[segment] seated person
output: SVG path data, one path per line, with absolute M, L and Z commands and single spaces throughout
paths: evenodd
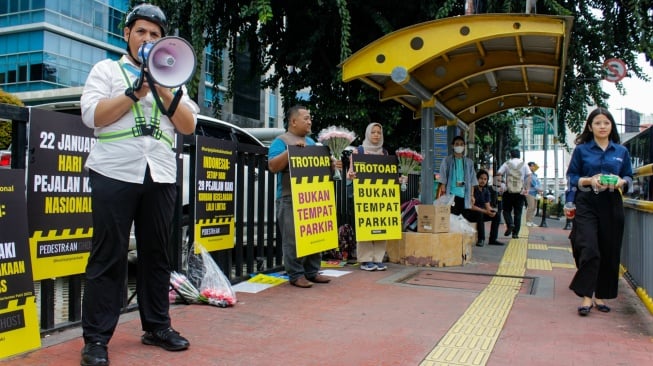
M 463 212 L 463 216 L 469 221 L 477 224 L 477 246 L 484 246 L 485 242 L 485 221 L 492 221 L 489 240 L 489 244 L 494 245 L 503 245 L 497 241 L 499 221 L 501 216 L 497 214 L 497 210 L 490 205 L 491 199 L 490 189 L 487 185 L 489 178 L 487 171 L 480 169 L 477 174 L 478 185 L 473 188 L 473 205 L 471 209 L 467 209 Z

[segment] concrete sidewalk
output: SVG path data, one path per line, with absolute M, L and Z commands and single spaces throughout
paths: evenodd
M 563 221 L 547 219 L 548 228 L 522 228 L 520 240 L 499 236 L 506 246 L 474 247 L 472 262 L 461 267 L 433 268 L 409 267 L 390 263 L 385 272 L 366 272 L 352 266 L 341 269 L 350 272 L 324 285 L 315 284 L 311 289 L 299 289 L 286 283 L 255 294 L 238 293 L 239 304 L 227 309 L 204 305 L 176 306 L 171 310 L 174 327 L 190 340 L 191 346 L 188 351 L 173 353 L 140 343 L 141 330 L 137 312 L 124 315 L 109 346 L 111 365 L 428 365 L 653 365 L 653 318 L 625 281 L 621 280 L 619 297 L 608 302 L 612 309 L 611 313 L 601 313 L 594 309 L 588 317 L 578 317 L 576 309 L 581 301 L 567 288 L 575 270 Z M 1 361 L 1 365 L 79 365 L 82 342 L 79 328 L 44 337 L 41 349 Z

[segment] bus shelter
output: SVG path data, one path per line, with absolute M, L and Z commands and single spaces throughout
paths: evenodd
M 447 125 L 450 136 L 457 127 L 465 130 L 478 121 L 502 111 L 523 107 L 556 108 L 561 96 L 573 17 L 529 14 L 481 14 L 446 18 L 418 24 L 395 31 L 373 42 L 355 53 L 340 65 L 344 82 L 359 80 L 378 90 L 380 101 L 394 100 L 412 111 L 415 118 L 421 118 L 421 149 L 425 162 L 433 162 L 435 127 Z M 431 163 L 422 165 L 421 192 L 422 202 L 433 202 L 432 186 L 434 167 Z

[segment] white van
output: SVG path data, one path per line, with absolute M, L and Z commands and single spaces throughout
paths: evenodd
M 221 120 L 203 115 L 198 115 L 198 120 L 194 135 L 184 136 L 183 161 L 182 206 L 183 217 L 181 230 L 182 244 L 183 249 L 188 249 L 188 243 L 190 223 L 187 216 L 190 209 L 189 183 L 194 180 L 190 176 L 190 160 L 187 147 L 194 144 L 195 135 L 206 136 L 235 142 L 239 144 L 248 144 L 263 147 L 267 147 L 275 137 L 286 131 L 279 128 L 243 128 Z M 60 103 L 50 103 L 32 107 L 77 115 L 81 113 L 79 102 L 64 102 Z M 132 232 L 130 243 L 129 261 L 134 264 L 136 260 L 136 241 Z M 258 206 L 256 202 L 247 203 L 247 197 L 243 197 L 244 208 L 256 210 Z M 240 188 L 242 192 L 247 192 L 247 179 Z M 266 169 L 266 181 L 272 176 Z M 275 204 L 272 202 L 264 202 L 265 205 Z M 255 174 L 259 175 L 258 170 Z M 186 254 L 184 250 L 184 259 Z

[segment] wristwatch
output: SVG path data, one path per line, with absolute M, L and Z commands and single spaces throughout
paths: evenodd
M 133 88 L 130 87 L 124 90 L 126 91 L 123 93 L 135 102 L 138 102 L 139 100 L 139 99 L 135 94 Z

